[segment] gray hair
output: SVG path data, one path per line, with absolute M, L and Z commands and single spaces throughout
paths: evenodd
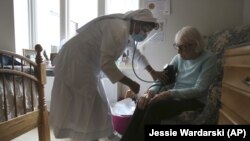
M 194 44 L 196 45 L 195 52 L 200 53 L 198 52 L 202 52 L 205 45 L 204 41 L 199 31 L 195 28 L 191 26 L 186 26 L 184 27 L 176 33 L 175 38 L 175 43 L 187 43 Z

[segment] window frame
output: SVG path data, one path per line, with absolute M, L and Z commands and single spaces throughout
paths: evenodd
M 38 37 L 37 32 L 38 34 L 37 23 L 37 0 L 27 0 L 28 2 L 28 35 L 29 49 L 34 49 L 35 44 L 37 44 Z M 60 41 L 66 40 L 69 39 L 69 33 L 70 27 L 69 29 L 70 24 L 69 17 L 69 4 L 70 0 L 60 0 L 59 4 L 60 8 L 60 18 L 59 16 L 60 22 L 59 20 L 60 26 Z M 106 0 L 97 0 L 97 16 L 105 15 L 106 11 Z M 138 8 L 142 6 L 144 0 L 138 0 Z

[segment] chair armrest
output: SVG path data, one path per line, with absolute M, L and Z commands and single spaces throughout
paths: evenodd
M 215 82 L 210 85 L 210 87 L 208 93 L 207 103 L 202 111 L 195 120 L 194 123 L 197 124 L 217 124 L 219 112 L 220 106 L 221 88 L 221 82 Z

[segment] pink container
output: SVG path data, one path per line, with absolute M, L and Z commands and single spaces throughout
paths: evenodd
M 112 115 L 112 119 L 113 125 L 114 130 L 118 132 L 120 134 L 124 134 L 124 133 L 126 130 L 131 120 L 132 116 L 133 115 L 126 115 L 120 116 L 116 115 Z

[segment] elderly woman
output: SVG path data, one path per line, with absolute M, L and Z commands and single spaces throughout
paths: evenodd
M 150 90 L 145 94 L 139 98 L 136 109 L 133 116 L 132 120 L 126 132 L 122 137 L 121 141 L 142 141 L 144 136 L 144 124 L 160 124 L 161 120 L 168 119 L 177 115 L 185 111 L 198 109 L 203 108 L 206 102 L 207 95 L 207 91 L 209 87 L 216 75 L 216 58 L 214 54 L 203 49 L 204 48 L 204 44 L 202 36 L 196 28 L 190 26 L 186 26 L 177 32 L 175 39 L 174 47 L 177 49 L 178 53 L 172 60 L 170 64 L 174 66 L 177 71 L 176 80 L 170 89 L 155 94 L 154 88 Z
M 148 33 L 157 27 L 156 21 L 149 9 L 141 9 L 124 14 L 115 14 L 103 16 L 95 19 L 77 30 L 78 34 L 73 37 L 65 43 L 63 45 L 58 55 L 55 59 L 55 78 L 52 91 L 50 115 L 50 121 L 56 138 L 71 138 L 74 140 L 93 140 L 107 136 L 113 133 L 110 112 L 106 96 L 100 81 L 101 72 L 104 72 L 106 75 L 113 83 L 120 82 L 128 86 L 133 92 L 138 93 L 140 88 L 140 85 L 123 74 L 117 67 L 115 62 L 121 55 L 126 48 L 136 50 L 135 54 L 137 62 L 150 73 L 153 79 L 160 79 L 164 81 L 165 78 L 162 72 L 155 71 L 149 64 L 145 57 L 136 49 L 136 43 L 142 41 L 146 38 Z

